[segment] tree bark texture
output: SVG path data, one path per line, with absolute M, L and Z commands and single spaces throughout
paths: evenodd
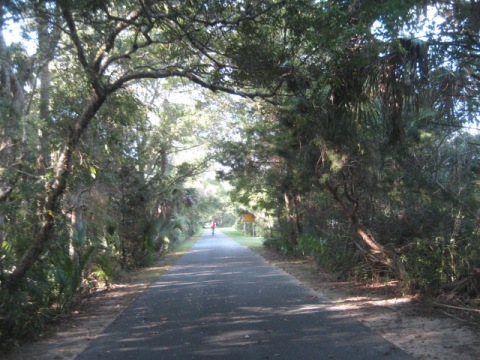
M 383 75 L 381 80 L 380 89 L 382 100 L 382 109 L 385 135 L 387 142 L 390 144 L 400 143 L 404 141 L 405 135 L 404 125 L 402 116 L 403 104 L 403 95 L 401 86 L 398 78 L 402 60 L 401 59 L 401 55 L 397 53 L 393 53 L 388 57 L 387 62 L 384 67 Z

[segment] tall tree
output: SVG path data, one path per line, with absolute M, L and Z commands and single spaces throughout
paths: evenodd
M 429 225 L 427 233 L 416 232 L 408 223 L 412 217 L 425 219 L 423 229 L 430 223 L 426 217 L 432 206 L 422 200 L 435 198 L 435 191 L 443 191 L 423 172 L 430 166 L 419 160 L 419 154 L 424 152 L 429 136 L 440 140 L 456 136 L 457 127 L 471 120 L 477 105 L 474 94 L 477 81 L 472 72 L 459 65 L 469 59 L 469 69 L 475 68 L 478 39 L 478 32 L 469 20 L 460 20 L 465 8 L 476 9 L 475 3 L 454 2 L 437 4 L 437 11 L 448 14 L 452 21 L 443 23 L 440 27 L 427 23 L 427 14 L 435 8 L 422 1 L 372 3 L 367 1 L 327 2 L 301 2 L 298 9 L 276 19 L 277 28 L 271 27 L 268 34 L 282 39 L 290 57 L 284 63 L 282 97 L 277 100 L 283 107 L 278 116 L 278 130 L 283 136 L 266 136 L 261 139 L 272 145 L 291 180 L 284 182 L 288 191 L 277 189 L 277 196 L 290 193 L 294 196 L 283 201 L 291 207 L 296 197 L 298 211 L 292 212 L 302 225 L 297 229 L 320 228 L 306 223 L 306 214 L 316 210 L 311 207 L 324 207 L 309 200 L 316 191 L 326 192 L 341 211 L 322 214 L 327 218 L 332 217 L 337 224 L 344 223 L 338 216 L 343 213 L 349 228 L 354 230 L 351 240 L 371 264 L 403 277 L 408 256 L 405 252 L 413 248 L 416 236 L 431 239 L 438 231 Z M 389 228 L 398 224 L 405 226 L 403 236 L 395 236 Z M 421 40 L 413 37 L 408 31 L 420 29 L 427 33 Z M 244 162 L 238 161 L 233 165 L 240 175 L 245 169 Z M 267 159 L 257 152 L 255 158 L 258 163 L 266 163 Z M 470 34 L 468 39 L 456 32 L 460 29 Z M 448 168 L 442 168 L 443 175 L 450 179 Z M 414 198 L 417 192 L 424 194 L 425 198 Z M 462 46 L 455 51 L 456 39 Z M 442 198 L 446 203 L 453 199 Z
M 65 24 L 62 40 L 64 53 L 72 51 L 70 57 L 76 59 L 76 67 L 83 73 L 84 93 L 77 95 L 82 98 L 83 107 L 70 125 L 59 156 L 54 166 L 53 175 L 46 188 L 44 206 L 40 212 L 39 227 L 30 246 L 2 284 L 10 288 L 25 277 L 28 271 L 40 257 L 51 238 L 60 200 L 67 187 L 72 167 L 73 155 L 77 149 L 85 132 L 106 100 L 120 89 L 138 80 L 148 78 L 157 79 L 173 77 L 184 78 L 208 89 L 228 92 L 250 97 L 258 97 L 261 93 L 233 89 L 233 85 L 242 86 L 239 82 L 232 83 L 233 75 L 239 70 L 229 62 L 225 49 L 239 25 L 266 18 L 270 10 L 276 7 L 275 3 L 261 2 L 244 6 L 235 3 L 221 4 L 214 1 L 208 4 L 189 2 L 183 4 L 128 1 L 120 3 L 76 3 L 60 1 L 54 6 L 44 9 L 44 16 L 60 17 Z

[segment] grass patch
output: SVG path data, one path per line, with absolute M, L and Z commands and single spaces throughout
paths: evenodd
M 259 248 L 262 248 L 264 239 L 263 237 L 257 237 L 245 236 L 242 231 L 237 230 L 233 228 L 229 227 L 230 228 L 219 228 L 218 230 L 227 235 L 237 242 L 249 248 L 254 251 Z

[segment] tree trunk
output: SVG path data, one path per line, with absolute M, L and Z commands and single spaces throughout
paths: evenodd
M 11 62 L 11 58 L 3 34 L 3 29 L 5 24 L 4 15 L 5 9 L 2 2 L 0 5 L 0 101 L 2 104 L 0 107 L 0 167 L 2 170 L 11 169 L 19 164 L 22 154 L 17 145 L 20 132 L 20 120 L 24 110 L 25 100 L 23 86 L 13 70 L 14 66 Z M 6 176 L 1 178 L 0 187 L 0 204 L 8 201 L 10 196 L 15 189 L 17 179 L 19 178 L 18 174 L 11 176 Z M 4 227 L 7 214 L 0 212 L 0 250 L 5 240 Z M 4 271 L 0 271 L 1 276 Z M 1 174 L 5 175 L 6 171 Z
M 394 274 L 396 278 L 400 279 L 404 278 L 406 271 L 403 264 L 395 252 L 386 248 L 378 242 L 373 235 L 367 232 L 361 225 L 356 214 L 358 210 L 358 203 L 355 201 L 347 194 L 346 195 L 349 201 L 353 203 L 353 207 L 351 209 L 343 202 L 338 193 L 338 187 L 333 187 L 327 184 L 327 188 L 332 195 L 336 203 L 339 207 L 347 216 L 353 228 L 355 233 L 361 240 L 368 250 L 367 255 L 368 260 L 374 263 L 379 263 L 386 267 Z
M 5 216 L 0 213 L 0 249 L 2 248 L 4 240 L 4 224 Z
M 289 242 L 292 248 L 292 249 L 297 245 L 301 227 L 298 223 L 299 219 L 298 216 L 298 212 L 296 208 L 297 204 L 295 202 L 295 197 L 285 192 L 284 194 L 284 198 L 286 213 L 286 217 L 287 221 Z
M 100 96 L 96 93 L 94 93 L 89 103 L 77 121 L 76 125 L 70 132 L 63 151 L 55 168 L 55 174 L 53 182 L 47 186 L 45 201 L 40 217 L 41 223 L 39 230 L 34 236 L 30 246 L 23 255 L 15 269 L 6 279 L 5 286 L 11 289 L 26 276 L 27 272 L 31 269 L 42 254 L 51 237 L 55 222 L 55 217 L 58 216 L 59 204 L 62 196 L 65 191 L 71 170 L 71 165 L 72 155 L 77 146 L 82 135 L 97 112 L 106 99 L 106 95 Z
M 296 231 L 299 237 L 303 232 L 303 229 L 301 213 L 300 209 L 301 205 L 300 197 L 298 195 L 294 195 L 293 198 L 293 205 L 295 217 L 295 221 Z
M 398 73 L 400 70 L 402 59 L 401 54 L 395 53 L 389 56 L 385 65 L 380 86 L 380 90 L 382 101 L 382 111 L 384 126 L 385 136 L 389 144 L 394 144 L 403 142 L 405 137 L 405 132 L 402 114 L 403 108 L 403 88 L 399 82 Z
M 71 220 L 71 225 L 69 249 L 69 253 L 70 257 L 75 265 L 78 266 L 79 260 L 79 256 L 83 251 L 85 247 L 85 242 L 84 242 L 86 231 L 86 223 L 84 217 L 84 211 L 86 207 L 83 202 L 82 198 L 83 194 L 86 190 L 82 190 L 78 189 L 72 196 L 72 202 L 70 214 Z

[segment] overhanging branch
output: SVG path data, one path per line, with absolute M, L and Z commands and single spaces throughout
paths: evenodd
M 202 87 L 215 92 L 222 92 L 247 98 L 253 99 L 257 98 L 268 99 L 276 95 L 282 84 L 280 81 L 273 90 L 264 92 L 256 91 L 251 92 L 242 90 L 238 90 L 227 86 L 211 83 L 203 79 L 194 73 L 186 71 L 166 70 L 152 70 L 150 71 L 140 71 L 128 74 L 122 77 L 109 86 L 108 92 L 111 93 L 123 87 L 136 80 L 147 79 L 162 79 L 172 77 L 184 78 Z

